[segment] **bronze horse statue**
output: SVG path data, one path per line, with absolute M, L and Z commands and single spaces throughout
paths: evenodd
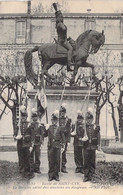
M 63 66 L 67 64 L 67 50 L 63 47 L 60 45 L 56 43 L 45 43 L 47 44 L 43 44 L 40 46 L 36 46 L 32 49 L 28 50 L 25 55 L 24 60 L 25 67 L 27 78 L 33 85 L 36 85 L 38 82 L 38 77 L 33 70 L 32 65 L 32 53 L 37 51 L 38 53 L 39 59 L 41 60 L 42 64 L 42 73 L 47 76 L 51 78 L 53 77 L 48 73 L 48 71 L 53 65 L 57 63 L 58 64 L 63 65 Z M 104 45 L 105 39 L 104 31 L 101 32 L 103 33 L 100 33 L 94 30 L 88 30 L 81 34 L 80 35 L 76 40 L 75 43 L 75 49 L 73 53 L 74 69 L 73 77 L 75 78 L 76 75 L 79 67 L 91 67 L 93 71 L 94 69 L 94 65 L 86 62 L 89 55 L 89 54 L 96 53 L 100 48 L 100 47 Z

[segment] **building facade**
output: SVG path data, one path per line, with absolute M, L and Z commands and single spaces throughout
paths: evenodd
M 43 43 L 50 43 L 54 42 L 54 38 L 57 38 L 57 35 L 55 25 L 55 18 L 54 14 L 47 13 L 43 13 L 39 16 L 40 15 L 31 15 L 29 10 L 27 14 L 0 14 L 0 48 L 1 64 L 6 64 L 6 61 L 12 62 L 15 66 L 20 66 L 22 70 L 24 65 L 23 60 L 25 51 L 37 45 L 41 45 Z M 92 29 L 100 32 L 104 30 L 106 41 L 105 39 L 105 44 L 101 50 L 108 50 L 112 51 L 116 53 L 118 52 L 118 56 L 119 60 L 118 62 L 118 66 L 122 67 L 123 63 L 123 14 L 119 13 L 102 14 L 86 13 L 64 13 L 64 22 L 68 29 L 68 36 L 72 37 L 75 41 L 78 36 L 86 30 Z M 91 57 L 91 61 L 93 61 L 92 59 Z M 98 62 L 95 63 L 98 64 Z
M 4 74 L 3 64 L 6 67 L 8 64 L 12 70 L 13 65 L 16 69 L 16 74 L 21 70 L 23 75 L 24 69 L 24 55 L 27 50 L 37 45 L 39 46 L 43 43 L 50 43 L 54 42 L 54 38 L 58 38 L 57 37 L 55 26 L 55 18 L 54 14 L 47 13 L 47 14 L 43 13 L 40 15 L 31 15 L 29 11 L 27 14 L 0 14 L 0 71 Z M 123 67 L 122 69 L 123 61 L 123 14 L 119 13 L 102 14 L 88 13 L 64 13 L 64 22 L 68 29 L 68 36 L 72 37 L 75 41 L 78 36 L 86 30 L 92 29 L 100 32 L 104 29 L 105 37 L 106 37 L 105 44 L 101 50 L 103 51 L 107 50 L 115 53 L 118 57 L 118 61 L 116 62 L 116 66 L 118 70 L 118 74 L 123 72 Z M 99 64 L 99 56 L 94 58 L 90 58 L 91 63 Z M 115 62 L 112 58 L 113 66 L 110 61 L 110 65 L 115 67 Z M 109 61 L 105 61 L 105 66 L 108 66 Z

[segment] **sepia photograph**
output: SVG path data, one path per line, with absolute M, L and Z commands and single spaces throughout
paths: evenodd
M 109 195 L 113 194 L 118 195 L 123 195 L 123 4 L 122 0 L 0 0 L 0 191 L 2 195 L 36 195 L 40 194 L 45 195 L 54 195 L 58 194 L 71 195 L 79 194 L 88 195 Z

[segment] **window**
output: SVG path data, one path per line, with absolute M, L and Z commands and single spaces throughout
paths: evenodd
M 19 43 L 25 43 L 25 39 L 26 29 L 26 25 L 25 21 L 17 21 L 16 26 L 16 42 Z
M 85 21 L 85 30 L 95 30 L 96 29 L 96 25 L 95 20 L 90 19 L 92 20 L 88 19 L 86 20 Z
M 121 21 L 121 37 L 123 37 L 123 21 Z
M 123 53 L 121 53 L 121 63 L 123 63 Z
M 55 40 L 53 39 L 56 38 L 57 39 L 56 24 L 56 21 L 54 20 L 52 20 L 51 23 L 51 41 Z

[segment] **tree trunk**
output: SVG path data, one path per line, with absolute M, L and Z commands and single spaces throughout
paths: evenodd
M 100 117 L 100 110 L 98 106 L 96 109 L 96 113 L 95 124 L 99 125 Z
M 119 141 L 118 131 L 115 118 L 114 106 L 113 105 L 110 101 L 108 101 L 111 106 L 112 112 L 112 116 L 113 124 L 115 135 L 116 142 L 117 141 Z
M 15 131 L 16 132 L 17 125 L 16 122 L 16 106 L 14 105 L 11 111 L 12 113 L 12 117 L 13 131 L 13 135 Z

